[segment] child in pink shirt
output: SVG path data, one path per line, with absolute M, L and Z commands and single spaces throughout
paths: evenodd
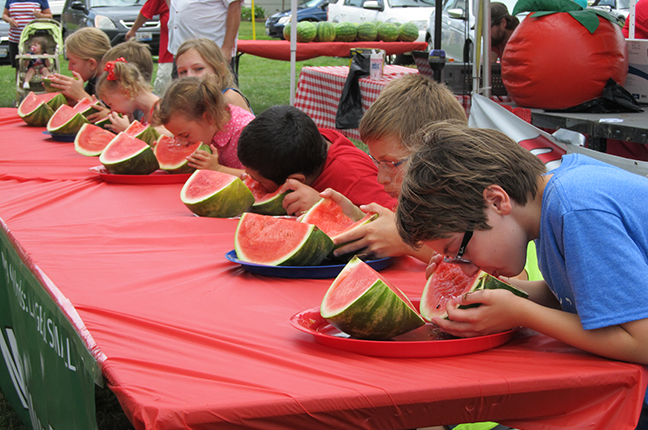
M 244 127 L 253 119 L 254 115 L 244 109 L 227 103 L 219 88 L 211 77 L 202 79 L 190 77 L 176 80 L 169 88 L 160 103 L 155 115 L 156 121 L 160 123 L 177 138 L 191 144 L 198 142 L 209 143 L 212 150 L 211 154 L 205 151 L 200 150 L 188 157 L 189 165 L 198 169 L 208 169 L 228 173 L 239 176 L 243 173 L 243 167 L 237 156 L 238 139 Z

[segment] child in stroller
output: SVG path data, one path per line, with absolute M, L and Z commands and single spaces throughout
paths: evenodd
M 35 74 L 39 74 L 43 77 L 50 75 L 49 66 L 50 68 L 50 59 L 37 57 L 29 60 L 24 60 L 27 64 L 27 71 L 25 75 L 23 87 L 24 89 L 28 89 L 31 80 Z M 48 42 L 46 38 L 38 35 L 31 40 L 30 51 L 27 55 L 33 54 L 39 56 L 47 53 Z

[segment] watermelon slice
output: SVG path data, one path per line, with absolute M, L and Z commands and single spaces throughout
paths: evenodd
M 21 103 L 18 109 L 18 114 L 22 120 L 29 125 L 39 127 L 46 126 L 49 120 L 56 110 L 62 105 L 66 103 L 65 97 L 60 93 L 52 93 L 36 95 L 32 92 L 30 92 Z
M 423 318 L 430 321 L 435 317 L 447 318 L 446 305 L 451 298 L 458 297 L 469 292 L 485 289 L 506 289 L 519 296 L 524 298 L 528 298 L 528 294 L 524 291 L 517 288 L 510 284 L 483 271 L 480 271 L 473 276 L 467 276 L 459 265 L 449 263 L 441 262 L 426 284 L 422 296 L 420 306 L 420 311 Z M 479 305 L 471 305 L 470 308 Z M 459 308 L 466 308 L 463 305 Z
M 115 134 L 93 124 L 88 124 L 83 125 L 77 134 L 74 141 L 75 149 L 78 152 L 83 155 L 90 156 L 96 156 L 100 155 L 108 144 L 115 138 Z
M 385 340 L 408 332 L 424 325 L 425 321 L 418 313 L 414 306 L 404 293 L 367 264 L 355 256 L 339 274 L 331 285 L 323 299 L 320 310 L 322 317 L 335 327 L 353 337 L 362 339 Z
M 300 222 L 302 222 L 316 225 L 334 240 L 340 235 L 374 220 L 379 216 L 374 213 L 368 214 L 358 221 L 354 221 L 343 213 L 342 208 L 330 198 L 322 198 L 305 213 Z M 337 244 L 336 249 L 344 245 L 346 244 Z
M 139 175 L 147 175 L 156 171 L 159 167 L 157 160 L 153 151 L 147 143 L 142 141 L 123 132 L 121 132 L 106 146 L 100 156 L 99 160 L 111 174 Z
M 159 132 L 156 129 L 149 125 L 145 125 L 138 121 L 139 120 L 134 120 L 124 132 L 143 141 L 152 146 L 160 136 Z
M 254 201 L 254 197 L 240 178 L 230 174 L 209 170 L 196 170 L 185 183 L 181 191 L 181 201 L 194 213 L 200 216 L 219 217 L 224 218 L 237 216 L 250 208 Z
M 290 220 L 252 213 L 244 213 L 238 225 L 235 234 L 235 248 L 238 259 L 251 263 L 273 266 L 313 266 L 318 265 L 323 261 L 333 248 L 333 244 L 329 237 L 314 225 L 300 223 Z
M 86 119 L 90 115 L 95 113 L 99 111 L 99 102 L 93 100 L 88 98 L 83 98 L 74 106 L 74 110 L 81 113 Z
M 254 196 L 255 202 L 251 209 L 252 212 L 265 215 L 286 215 L 287 213 L 283 205 L 283 199 L 288 192 L 280 193 L 280 187 L 274 193 L 268 193 L 264 187 L 259 182 L 255 181 L 252 177 L 248 176 L 244 182 Z
M 193 144 L 185 145 L 184 143 L 173 137 L 161 135 L 154 145 L 154 151 L 161 169 L 173 173 L 193 173 L 196 169 L 188 165 L 187 157 L 199 149 L 211 153 L 209 146 L 200 142 Z
M 82 126 L 88 122 L 85 116 L 74 108 L 67 105 L 62 105 L 53 114 L 47 124 L 47 130 L 54 135 L 72 135 L 77 133 Z

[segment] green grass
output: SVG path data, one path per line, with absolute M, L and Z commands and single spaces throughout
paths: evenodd
M 290 62 L 266 59 L 245 54 L 240 57 L 239 70 L 239 87 L 249 100 L 254 111 L 258 115 L 270 106 L 290 103 Z M 97 422 L 99 430 L 126 430 L 132 428 L 114 395 L 109 389 L 96 387 Z M 0 107 L 13 107 L 16 96 L 15 71 L 9 66 L 0 66 Z M 0 430 L 26 430 L 26 428 L 0 392 Z M 348 65 L 349 59 L 321 57 L 296 63 L 296 77 L 298 77 L 302 67 L 309 66 L 325 66 Z M 242 22 L 239 34 L 239 39 L 252 39 L 252 22 Z M 257 22 L 255 26 L 257 40 L 266 39 L 264 24 Z M 61 73 L 71 76 L 67 69 L 67 61 L 63 61 L 61 65 Z

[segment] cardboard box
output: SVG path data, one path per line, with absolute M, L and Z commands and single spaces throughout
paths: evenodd
M 631 93 L 637 102 L 643 104 L 648 104 L 648 40 L 644 39 L 626 39 L 628 48 L 629 64 L 629 69 L 628 74 L 624 88 Z

